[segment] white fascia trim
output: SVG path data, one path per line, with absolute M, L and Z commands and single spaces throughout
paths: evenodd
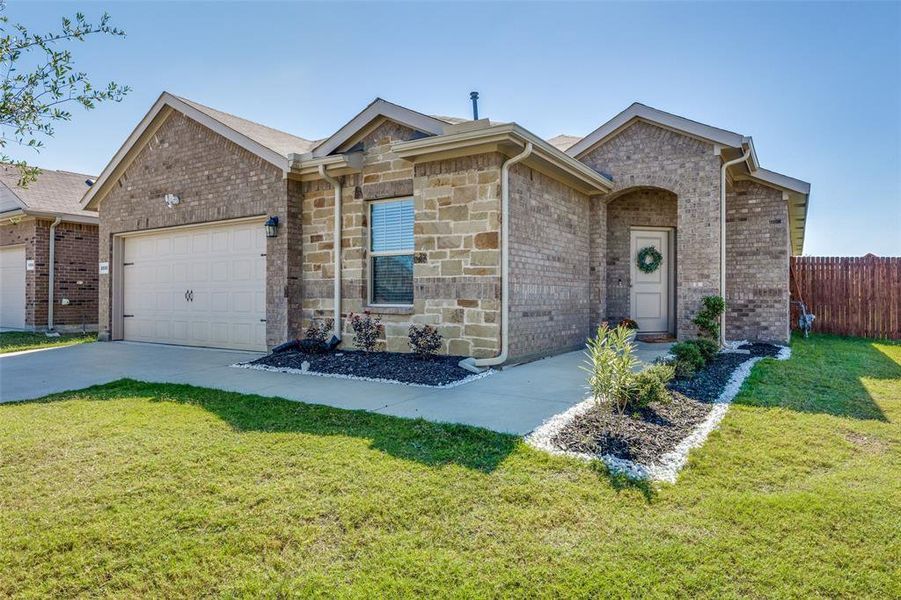
M 323 141 L 312 150 L 312 157 L 317 158 L 329 155 L 363 129 L 373 120 L 379 117 L 383 117 L 422 132 L 438 135 L 442 134 L 448 124 L 443 121 L 378 98 L 331 136 Z
M 362 169 L 363 157 L 363 152 L 354 152 L 352 153 L 330 155 L 319 158 L 311 158 L 309 153 L 303 154 L 290 154 L 288 158 L 290 167 L 289 172 L 292 177 L 298 176 L 305 180 L 317 179 L 321 178 L 318 170 L 320 165 L 326 167 L 330 175 L 342 175 L 352 172 L 358 172 Z
M 759 168 L 746 177 L 757 182 L 800 194 L 809 195 L 810 191 L 810 183 L 766 169 Z
M 24 214 L 38 218 L 50 218 L 54 219 L 58 218 L 63 222 L 90 224 L 99 225 L 99 216 L 83 215 L 73 215 L 65 213 L 57 212 L 26 210 L 25 209 Z
M 254 141 L 181 100 L 168 92 L 163 92 L 116 153 L 92 186 L 87 191 L 81 201 L 83 207 L 89 207 L 93 199 L 107 185 L 108 181 L 119 165 L 135 147 L 138 142 L 164 108 L 169 107 L 196 121 L 243 148 L 284 171 L 288 171 L 288 161 L 287 157 Z
M 563 152 L 544 140 L 515 123 L 510 123 L 457 133 L 437 136 L 402 142 L 395 142 L 391 149 L 401 158 L 412 158 L 420 154 L 450 151 L 465 147 L 512 141 L 521 147 L 528 143 L 533 143 L 533 155 L 542 158 L 567 174 L 580 180 L 599 193 L 607 193 L 613 186 L 613 182 L 588 166 Z
M 17 221 L 37 219 L 53 219 L 60 218 L 62 222 L 79 223 L 99 225 L 99 216 L 83 215 L 74 215 L 63 213 L 40 211 L 36 211 L 28 209 L 16 209 L 0 213 L 0 222 Z
M 25 219 L 27 216 L 22 209 L 13 209 L 0 213 L 0 221 L 5 222 L 2 224 L 7 224 L 7 222 L 19 222 Z
M 637 103 L 634 103 L 626 109 L 583 138 L 567 150 L 566 154 L 577 158 L 634 120 L 638 119 L 717 144 L 737 148 L 742 148 L 744 144 L 750 143 L 750 139 L 737 133 L 703 124 L 698 122 Z

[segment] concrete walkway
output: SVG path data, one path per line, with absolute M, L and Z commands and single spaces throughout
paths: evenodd
M 584 358 L 581 352 L 573 352 L 502 370 L 488 377 L 455 388 L 437 389 L 233 368 L 231 364 L 251 360 L 261 355 L 254 353 L 124 342 L 82 344 L 39 352 L 0 357 L 0 402 L 34 399 L 51 393 L 82 388 L 126 377 L 151 382 L 180 383 L 244 393 L 272 396 L 348 409 L 360 409 L 404 417 L 419 417 L 432 421 L 462 423 L 520 435 L 528 433 L 548 418 L 583 400 L 585 396 L 585 373 L 578 367 Z M 648 362 L 668 351 L 669 344 L 639 344 L 639 358 Z

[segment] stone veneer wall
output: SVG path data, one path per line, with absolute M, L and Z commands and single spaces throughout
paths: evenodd
M 637 188 L 655 187 L 676 193 L 678 202 L 676 255 L 677 259 L 677 337 L 695 337 L 697 328 L 690 321 L 699 308 L 702 297 L 719 293 L 719 224 L 720 158 L 714 154 L 712 145 L 641 121 L 636 121 L 608 140 L 579 157 L 580 161 L 613 178 L 614 192 Z M 593 264 L 594 269 L 601 270 L 600 264 Z M 596 260 L 599 253 L 595 252 L 592 257 Z
M 418 164 L 397 158 L 389 149 L 392 141 L 413 139 L 420 134 L 388 120 L 363 138 L 364 160 L 361 174 L 344 177 L 342 200 L 342 316 L 368 309 L 381 317 L 385 326 L 383 346 L 390 351 L 409 352 L 407 332 L 410 322 L 434 324 L 445 338 L 442 352 L 457 355 L 491 356 L 498 351 L 498 316 L 499 280 L 498 275 L 499 155 L 489 154 Z M 368 214 L 369 200 L 412 197 L 415 205 L 414 303 L 413 307 L 368 307 Z M 333 226 L 334 194 L 330 185 L 320 180 L 303 182 L 303 316 L 305 325 L 313 319 L 331 318 L 333 309 Z M 352 333 L 344 323 L 344 346 L 352 346 Z
M 613 324 L 622 319 L 631 317 L 630 291 L 631 279 L 631 228 L 644 226 L 651 227 L 677 227 L 677 200 L 674 193 L 658 189 L 637 189 L 615 198 L 607 206 L 607 248 L 606 265 L 607 296 L 606 318 Z
M 727 193 L 726 233 L 727 237 L 727 279 L 726 284 L 727 316 L 726 339 L 743 339 L 784 342 L 789 338 L 789 268 L 790 246 L 787 201 L 783 199 L 782 192 L 750 181 L 736 181 Z
M 300 312 L 299 257 L 290 258 L 289 248 L 300 248 L 299 206 L 294 205 L 295 213 L 289 213 L 287 198 L 289 186 L 281 170 L 179 112 L 173 111 L 135 158 L 100 204 L 99 261 L 111 261 L 113 235 L 119 233 L 256 216 L 276 215 L 283 224 L 277 237 L 267 239 L 267 345 L 272 346 L 298 335 L 299 319 L 290 316 Z M 102 338 L 111 334 L 111 275 L 100 276 L 99 322 Z M 168 193 L 179 195 L 181 203 L 169 209 L 161 198 Z
M 590 293 L 590 224 L 591 204 L 600 202 L 521 164 L 511 168 L 510 183 L 510 356 L 514 358 L 534 357 L 582 347 L 591 330 Z
M 59 329 L 79 329 L 83 323 L 90 330 L 97 328 L 98 302 L 98 240 L 98 225 L 62 222 L 56 227 L 56 259 L 54 279 L 54 326 Z M 0 246 L 25 245 L 25 260 L 35 260 L 35 270 L 26 272 L 25 325 L 34 329 L 46 329 L 48 312 L 49 252 L 49 229 L 52 221 L 41 219 L 28 219 L 17 224 L 0 227 Z M 59 303 L 65 298 L 71 302 L 67 305 Z

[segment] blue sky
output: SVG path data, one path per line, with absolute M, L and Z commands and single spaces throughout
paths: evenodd
M 47 3 L 10 0 L 6 11 L 11 20 L 39 30 L 53 30 L 61 16 L 79 10 L 94 18 L 106 10 L 129 35 L 124 39 L 95 39 L 75 46 L 77 64 L 99 83 L 111 79 L 130 85 L 134 91 L 119 105 L 102 105 L 92 112 L 76 111 L 72 123 L 62 123 L 39 155 L 13 148 L 10 153 L 44 167 L 98 174 L 163 89 L 212 106 L 308 138 L 326 137 L 377 96 L 429 113 L 469 116 L 469 90 L 481 91 L 481 116 L 517 122 L 541 136 L 588 133 L 635 101 L 753 137 L 764 167 L 809 181 L 813 185 L 805 255 L 901 255 L 901 3 L 584 3 L 464 4 L 408 3 L 153 3 L 109 2 Z

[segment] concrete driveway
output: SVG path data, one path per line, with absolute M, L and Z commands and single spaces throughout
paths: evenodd
M 348 409 L 360 409 L 398 416 L 479 426 L 498 431 L 524 435 L 550 417 L 583 400 L 585 375 L 579 368 L 582 352 L 573 352 L 506 369 L 483 379 L 450 389 L 437 389 L 233 368 L 229 365 L 261 356 L 254 353 L 125 342 L 85 344 L 0 357 L 0 402 L 34 399 L 51 393 L 82 388 L 127 377 L 148 382 L 180 383 L 244 393 L 278 397 Z M 640 344 L 640 358 L 650 360 L 668 349 L 668 345 Z

